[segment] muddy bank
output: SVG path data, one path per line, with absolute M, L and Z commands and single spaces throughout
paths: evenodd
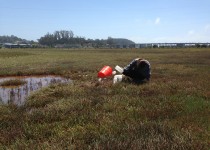
M 59 83 L 67 83 L 71 82 L 71 80 L 60 76 L 47 75 L 49 76 L 35 76 L 9 77 L 0 77 L 0 83 L 4 82 L 8 80 L 20 80 L 25 81 L 25 84 L 18 86 L 0 86 L 0 103 L 6 104 L 10 104 L 10 103 L 18 105 L 23 105 L 26 99 L 32 92 L 40 89 L 44 87 L 48 86 L 52 84 Z

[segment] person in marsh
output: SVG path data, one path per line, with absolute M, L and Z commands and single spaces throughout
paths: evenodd
M 145 81 L 149 81 L 150 80 L 151 72 L 151 67 L 149 61 L 145 60 L 147 59 L 135 58 L 137 59 L 132 60 L 127 66 L 123 68 L 121 72 L 123 74 L 121 75 L 115 75 L 114 80 L 113 82 L 115 83 L 121 81 L 126 78 L 127 79 L 128 79 L 136 83 L 141 83 Z

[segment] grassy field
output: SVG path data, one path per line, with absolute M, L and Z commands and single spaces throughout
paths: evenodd
M 59 84 L 48 87 L 33 93 L 28 99 L 25 105 L 19 107 L 12 105 L 0 105 L 0 149 L 80 149 L 184 149 L 209 149 L 210 145 L 210 48 L 192 49 L 185 48 L 183 49 L 111 49 L 89 50 L 33 49 L 0 49 L 0 76 L 29 75 L 38 75 L 53 74 L 65 76 L 74 80 L 73 84 Z M 115 65 L 124 66 L 137 57 L 145 58 L 150 61 L 152 68 L 151 82 L 139 85 L 124 82 L 112 85 L 112 77 L 108 78 L 102 82 L 98 82 L 97 74 L 104 65 L 108 65 L 114 68 Z

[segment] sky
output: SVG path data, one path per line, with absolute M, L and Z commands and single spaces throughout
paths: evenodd
M 85 37 L 87 39 L 107 39 L 108 37 L 117 38 L 125 38 L 133 41 L 137 43 L 159 43 L 182 42 L 210 42 L 210 0 L 148 0 L 0 0 L 0 36 L 7 35 L 13 35 L 24 39 L 37 41 L 41 37 L 49 33 L 62 30 L 73 31 L 75 36 Z

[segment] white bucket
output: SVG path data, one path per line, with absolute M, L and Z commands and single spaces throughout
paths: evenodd
M 116 82 L 121 82 L 123 77 L 123 75 L 115 75 L 113 79 L 113 84 L 118 83 Z
M 121 67 L 117 65 L 115 68 L 119 73 L 122 73 L 123 72 L 123 68 L 121 68 Z

